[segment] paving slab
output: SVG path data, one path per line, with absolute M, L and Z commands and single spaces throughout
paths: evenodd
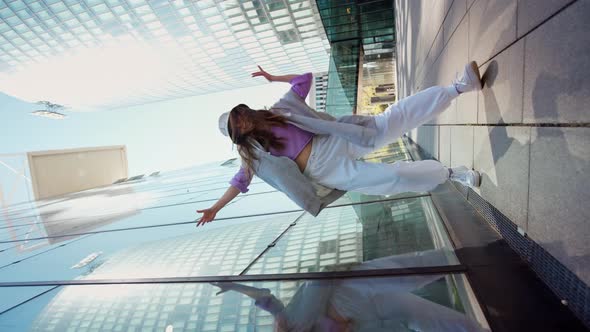
M 455 123 L 456 115 L 456 100 L 453 100 L 448 108 L 444 111 L 436 118 L 431 121 L 437 124 L 453 124 Z
M 411 94 L 410 87 L 410 81 L 413 54 L 411 52 L 413 48 L 412 45 L 414 43 L 413 38 L 417 36 L 412 35 L 411 25 L 412 21 L 409 1 L 396 0 L 395 4 L 396 12 L 396 36 L 397 40 L 396 45 L 396 57 L 397 67 L 398 83 L 397 88 L 398 96 L 403 97 L 407 96 Z
M 468 60 L 468 22 L 465 20 L 460 23 L 452 37 L 444 48 L 439 58 L 434 64 L 438 74 L 436 80 L 438 85 L 447 86 L 451 84 L 457 76 L 462 74 L 463 69 Z M 477 103 L 476 94 L 472 93 L 463 95 L 453 101 L 448 110 L 441 114 L 437 120 L 438 124 L 475 123 L 477 120 Z M 458 114 L 459 107 L 461 114 Z
M 425 63 L 436 36 L 444 18 L 444 1 L 436 1 L 438 2 L 427 3 L 423 3 L 422 6 L 419 31 L 419 38 L 418 43 L 419 55 L 416 60 L 418 75 L 418 83 L 420 83 L 425 74 L 425 69 L 427 69 Z
M 470 126 L 451 126 L 451 161 L 450 165 L 454 167 L 463 165 L 469 168 L 473 168 L 474 127 Z
M 555 123 L 590 122 L 590 113 L 587 108 L 590 103 L 590 60 L 590 19 L 590 1 L 577 1 L 525 37 L 523 120 L 527 123 Z
M 474 190 L 516 224 L 525 230 L 527 229 L 528 189 L 530 127 L 506 127 L 502 126 L 486 127 L 474 127 L 474 168 L 482 173 L 482 183 L 480 188 Z
M 411 70 L 413 76 L 412 84 L 415 84 L 415 79 L 426 55 L 427 49 L 423 41 L 424 21 L 423 22 L 424 12 L 428 8 L 424 8 L 425 4 L 421 1 L 409 1 L 410 13 L 410 28 L 413 37 L 410 46 L 412 47 Z
M 453 0 L 451 4 L 445 19 L 443 23 L 443 43 L 446 45 L 451 38 L 454 32 L 466 15 L 467 11 L 467 0 Z
M 437 84 L 436 83 L 433 79 L 434 75 L 432 74 L 432 70 L 425 70 L 421 75 L 419 78 L 419 90 L 423 90 L 433 86 Z M 429 68 L 432 69 L 432 67 L 430 64 Z
M 590 145 L 590 128 L 558 128 L 542 127 L 533 129 L 531 133 L 529 206 L 528 221 L 528 232 L 531 238 L 541 245 L 550 253 L 580 277 L 586 284 L 590 284 L 590 225 L 590 211 L 587 207 L 590 200 L 590 155 L 587 150 Z
M 544 20 L 568 4 L 572 2 L 572 0 L 545 0 L 541 1 L 537 0 L 519 0 L 518 3 L 517 32 L 518 37 L 520 37 L 538 25 Z
M 418 143 L 422 148 L 435 158 L 437 158 L 439 154 L 438 148 L 439 142 L 439 126 L 423 126 L 418 128 L 417 129 L 415 135 L 414 141 Z
M 483 0 L 475 2 L 469 11 L 469 32 L 470 58 L 482 64 L 489 59 L 495 54 L 508 45 L 516 39 L 516 23 L 517 1 L 511 0 Z
M 429 46 L 425 45 L 422 37 L 427 23 L 423 21 L 424 12 L 428 10 L 428 6 L 421 1 L 405 1 L 404 5 L 408 10 L 408 17 L 407 26 L 403 29 L 407 29 L 409 33 L 405 47 L 407 56 L 406 60 L 407 84 L 409 96 L 419 91 L 417 88 L 419 84 L 418 80 L 422 70 L 422 65 L 427 54 Z
M 460 77 L 462 74 L 465 66 L 469 61 L 469 42 L 468 33 L 469 23 L 466 16 L 464 20 L 460 24 L 449 42 L 448 47 L 449 51 L 453 56 L 451 57 L 453 61 L 451 62 L 452 78 L 447 84 L 450 84 L 456 77 Z M 453 123 L 458 124 L 473 123 L 477 123 L 477 94 L 472 92 L 460 95 L 456 100 L 457 108 L 456 117 Z
M 455 124 L 472 124 L 477 123 L 478 107 L 477 93 L 475 92 L 468 93 L 462 94 L 457 98 L 457 108 L 456 115 Z
M 442 51 L 443 47 L 443 36 L 442 27 L 441 30 L 439 30 L 437 35 L 436 35 L 429 53 L 427 58 L 425 62 L 425 68 L 428 70 L 434 63 L 440 55 Z
M 528 237 L 547 250 L 554 257 L 534 260 L 552 273 L 557 280 L 544 280 L 552 287 L 560 287 L 562 279 L 571 279 L 572 275 L 553 268 L 549 262 L 556 258 L 588 285 L 590 280 L 590 214 L 585 207 L 590 200 L 590 155 L 588 147 L 590 142 L 590 113 L 588 109 L 590 100 L 590 0 L 442 0 L 435 5 L 443 7 L 444 17 L 438 34 L 433 34 L 439 23 L 435 13 L 441 10 L 429 2 L 422 1 L 419 20 L 413 19 L 396 22 L 402 30 L 401 48 L 409 47 L 398 60 L 405 59 L 401 81 L 406 91 L 415 92 L 434 85 L 449 85 L 468 60 L 474 59 L 480 63 L 485 82 L 483 92 L 462 95 L 436 119 L 412 132 L 415 141 L 447 166 L 468 165 L 483 172 L 483 185 L 475 191 L 525 231 Z M 572 300 L 569 308 L 576 311 Z M 411 38 L 423 38 L 418 43 Z
M 440 57 L 433 68 L 433 73 L 435 77 L 433 79 L 436 83 L 436 85 L 445 86 L 449 85 L 451 83 L 453 75 L 453 69 L 452 71 L 454 60 L 452 55 L 446 47 L 442 53 Z M 451 124 L 455 123 L 456 115 L 456 98 L 451 103 L 448 108 L 443 111 L 438 117 L 429 123 L 446 124 Z
M 439 154 L 437 159 L 442 163 L 447 166 L 451 165 L 451 126 L 439 126 L 439 151 L 438 149 Z
M 438 36 L 442 37 L 442 23 L 443 23 L 447 7 L 447 1 L 433 1 L 426 4 L 427 8 L 422 11 L 422 21 L 421 38 L 426 51 L 425 59 L 432 53 L 438 55 L 442 49 L 442 38 L 437 38 Z M 425 64 L 423 67 L 428 68 Z
M 478 123 L 483 124 L 514 123 L 522 123 L 523 68 L 524 44 L 524 40 L 521 40 L 480 68 L 480 71 L 484 85 L 482 91 L 478 92 Z

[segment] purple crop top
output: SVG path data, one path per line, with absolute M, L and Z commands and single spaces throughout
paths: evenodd
M 291 124 L 287 124 L 287 127 L 272 127 L 271 130 L 277 138 L 283 138 L 284 147 L 283 150 L 278 150 L 270 148 L 269 152 L 275 156 L 284 156 L 290 159 L 295 160 L 298 155 L 300 154 L 303 149 L 312 139 L 314 135 L 307 131 L 301 129 Z
M 271 130 L 277 137 L 282 138 L 285 145 L 284 149 L 279 151 L 270 148 L 270 153 L 275 156 L 285 156 L 293 160 L 298 156 L 303 149 L 309 142 L 313 138 L 314 134 L 299 128 L 288 123 L 286 127 L 272 127 Z M 313 76 L 310 72 L 305 74 L 299 75 L 291 80 L 292 90 L 304 99 L 307 97 L 312 83 Z M 245 169 L 241 167 L 240 169 L 230 181 L 230 185 L 231 185 L 237 188 L 243 193 L 247 192 L 251 179 L 247 174 Z

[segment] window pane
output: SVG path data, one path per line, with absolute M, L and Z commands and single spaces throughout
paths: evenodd
M 4 251 L 0 261 L 2 265 L 19 260 L 19 262 L 4 268 L 0 277 L 0 281 L 66 280 L 83 277 L 89 279 L 171 277 L 207 275 L 237 275 L 287 228 L 300 213 L 296 213 L 229 220 L 220 220 L 201 228 L 195 228 L 194 222 L 183 225 L 149 228 L 98 234 L 90 236 L 58 238 L 43 240 L 29 241 L 24 246 L 30 250 L 25 251 L 20 247 L 9 248 Z M 136 224 L 156 218 L 163 222 L 171 222 L 191 219 L 177 219 L 171 214 L 175 208 L 163 208 L 141 213 L 141 219 L 128 218 L 128 222 Z M 43 252 L 50 248 L 54 249 L 36 257 L 34 253 Z M 187 214 L 195 215 L 193 208 L 187 208 Z M 42 273 L 35 273 L 31 271 L 45 271 Z
M 267 252 L 247 272 L 251 274 L 270 273 L 318 272 L 334 269 L 335 266 L 352 263 L 356 264 L 393 255 L 400 255 L 409 266 L 430 266 L 456 264 L 458 263 L 440 220 L 436 214 L 429 197 L 405 198 L 398 200 L 325 209 L 316 219 L 306 214 Z M 365 195 L 353 194 L 352 201 L 359 201 L 366 199 Z M 266 264 L 279 260 L 279 264 L 268 270 Z
M 176 331 L 267 331 L 273 331 L 273 324 L 279 324 L 287 331 L 324 331 L 330 326 L 352 331 L 483 331 L 489 328 L 479 311 L 460 290 L 461 286 L 455 281 L 463 275 L 430 275 L 423 276 L 320 280 L 305 280 L 215 284 L 159 284 L 135 285 L 66 286 L 58 288 L 0 316 L 0 326 L 10 326 L 17 331 L 34 330 L 87 331 L 97 330 L 122 331 L 135 330 L 164 331 L 169 325 Z

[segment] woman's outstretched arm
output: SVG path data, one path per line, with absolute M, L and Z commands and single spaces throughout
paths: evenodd
M 292 81 L 291 80 L 300 75 L 282 75 L 278 76 L 272 75 L 265 71 L 259 66 L 258 65 L 259 71 L 257 72 L 251 73 L 252 77 L 257 77 L 261 76 L 265 78 L 270 82 L 284 82 L 288 83 Z
M 259 298 L 271 295 L 270 290 L 265 288 L 259 288 L 240 284 L 231 282 L 214 282 L 210 284 L 220 288 L 220 291 L 215 294 L 217 295 L 232 290 L 246 295 L 250 297 L 255 300 L 258 300 Z
M 252 77 L 264 76 L 268 81 L 274 82 L 272 81 L 285 82 L 292 84 L 292 90 L 303 99 L 305 99 L 310 91 L 313 79 L 313 75 L 311 73 L 307 73 L 300 75 L 289 75 L 277 76 L 271 75 L 258 66 L 260 70 L 259 72 L 252 73 Z
M 197 223 L 197 227 L 205 224 L 215 219 L 216 213 L 220 210 L 232 200 L 240 193 L 239 189 L 233 186 L 230 186 L 223 195 L 212 207 L 205 209 L 195 211 L 198 213 L 202 213 L 203 215 Z
M 203 215 L 197 223 L 197 227 L 205 224 L 214 220 L 216 213 L 236 197 L 240 192 L 244 193 L 248 191 L 248 187 L 253 177 L 253 172 L 246 167 L 242 166 L 230 182 L 230 186 L 218 201 L 210 208 L 201 210 L 197 210 L 197 213 L 202 213 Z
M 255 300 L 255 305 L 260 308 L 270 313 L 277 318 L 276 315 L 283 313 L 285 307 L 283 303 L 273 295 L 271 293 L 269 289 L 253 287 L 231 282 L 216 282 L 211 284 L 220 288 L 220 291 L 216 294 L 220 294 L 229 290 L 232 290 L 246 295 Z

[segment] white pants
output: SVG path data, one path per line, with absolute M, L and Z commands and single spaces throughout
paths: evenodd
M 375 116 L 378 134 L 374 148 L 363 147 L 350 143 L 346 140 L 333 135 L 321 135 L 313 137 L 312 150 L 304 174 L 313 180 L 327 187 L 376 195 L 388 195 L 406 192 L 418 192 L 429 191 L 448 179 L 448 170 L 440 162 L 433 160 L 416 161 L 412 162 L 400 161 L 392 164 L 364 162 L 357 159 L 377 149 L 394 142 L 403 134 L 435 117 L 448 107 L 453 99 L 458 95 L 453 86 L 445 87 L 435 86 L 403 99 L 391 106 L 383 113 Z

